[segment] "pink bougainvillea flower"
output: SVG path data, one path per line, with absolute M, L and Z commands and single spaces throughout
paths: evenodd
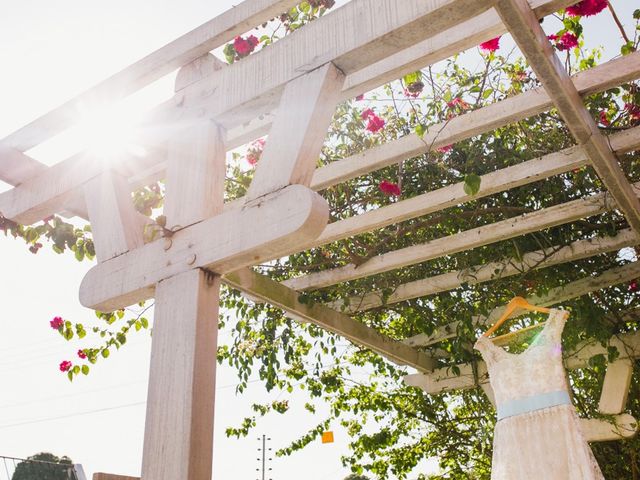
M 380 182 L 379 187 L 380 191 L 389 196 L 398 196 L 401 194 L 401 190 L 398 184 L 384 180 Z
M 595 15 L 599 13 L 607 7 L 609 3 L 608 0 L 582 0 L 582 1 L 572 6 L 566 8 L 566 13 L 570 16 L 591 16 Z
M 361 113 L 361 117 L 363 120 L 367 120 L 366 130 L 371 131 L 369 132 L 375 133 L 379 131 L 384 127 L 385 123 L 384 119 L 375 114 L 375 113 L 371 108 L 367 108 Z
M 64 321 L 61 317 L 57 316 L 50 321 L 50 324 L 51 328 L 56 329 L 56 330 L 60 328 L 64 325 Z
M 456 97 L 447 103 L 447 106 L 452 109 L 457 108 L 463 111 L 469 109 L 470 105 L 460 97 Z
M 259 42 L 259 41 L 257 37 L 253 35 L 252 35 L 247 38 L 247 41 L 249 44 L 252 52 L 258 44 Z
M 69 371 L 70 370 L 72 366 L 72 362 L 68 361 L 69 360 L 65 360 L 61 362 L 59 366 L 60 371 L 65 372 Z
M 244 40 L 241 36 L 237 36 L 234 40 L 233 46 L 237 53 L 242 56 L 242 55 L 246 55 L 250 53 L 251 47 L 250 43 L 245 39 Z
M 376 133 L 382 129 L 385 125 L 385 120 L 378 116 L 374 114 L 368 118 L 366 130 L 372 133 Z
M 602 125 L 609 126 L 610 124 L 610 122 L 607 117 L 607 112 L 603 110 L 599 112 L 599 121 Z
M 479 47 L 482 51 L 486 53 L 493 52 L 499 49 L 500 45 L 499 44 L 501 36 L 499 36 L 487 41 L 480 44 Z
M 436 150 L 441 153 L 446 153 L 453 149 L 453 145 L 451 144 L 437 148 Z
M 79 349 L 77 353 L 78 357 L 82 359 L 86 359 L 87 357 L 86 353 L 81 349 Z
M 246 158 L 247 161 L 250 165 L 255 166 L 259 160 L 261 156 L 264 149 L 265 143 L 265 139 L 258 139 L 251 144 L 251 146 L 247 149 Z
M 637 280 L 632 280 L 634 281 L 629 282 L 628 287 L 629 291 L 632 292 L 637 292 L 639 288 L 639 286 Z
M 578 46 L 578 37 L 570 32 L 566 32 L 561 36 L 553 34 L 548 36 L 549 40 L 554 42 L 557 49 L 561 51 L 565 51 Z
M 364 100 L 364 94 L 359 94 L 361 95 L 356 96 L 355 100 L 357 101 L 361 101 Z
M 631 118 L 635 120 L 640 120 L 640 105 L 632 103 L 625 103 L 625 109 Z
M 375 116 L 375 115 L 374 111 L 370 108 L 366 108 L 361 114 L 361 118 L 364 120 L 368 119 L 371 116 Z

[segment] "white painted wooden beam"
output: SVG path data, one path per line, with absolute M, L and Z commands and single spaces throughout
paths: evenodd
M 299 251 L 300 245 L 307 243 L 325 228 L 328 218 L 328 205 L 318 194 L 301 185 L 293 185 L 264 198 L 261 202 L 242 210 L 223 213 L 178 231 L 169 238 L 159 239 L 144 246 L 93 267 L 84 278 L 80 288 L 80 300 L 83 305 L 102 311 L 110 311 L 127 306 L 152 297 L 156 282 L 195 268 L 206 268 L 220 275 L 247 266 L 281 257 Z
M 285 88 L 267 141 L 246 196 L 246 201 L 251 202 L 262 196 L 292 184 L 309 185 L 318 160 L 338 101 L 338 97 L 345 77 L 331 62 L 289 82 Z
M 85 184 L 85 197 L 92 229 L 92 234 L 97 260 L 102 262 L 140 247 L 144 244 L 142 226 L 138 219 L 138 214 L 134 207 L 129 185 L 125 178 L 112 171 L 105 171 Z
M 601 193 L 507 219 L 491 224 L 443 237 L 421 244 L 411 246 L 378 255 L 359 265 L 349 264 L 345 266 L 309 274 L 284 281 L 284 284 L 297 290 L 313 290 L 344 282 L 377 274 L 453 254 L 549 228 L 602 213 L 613 207 L 607 193 Z
M 617 414 L 622 413 L 626 406 L 628 394 L 633 372 L 634 361 L 627 357 L 615 361 L 608 364 L 603 384 L 602 391 L 598 407 L 598 411 L 604 414 Z
M 529 303 L 542 306 L 550 307 L 571 299 L 577 298 L 595 291 L 618 284 L 627 282 L 640 277 L 640 260 L 625 265 L 607 270 L 599 275 L 591 277 L 586 277 L 552 289 L 542 296 L 535 295 L 527 298 Z M 459 321 L 455 321 L 448 324 L 440 326 L 431 334 L 419 334 L 404 340 L 408 345 L 425 347 L 456 336 Z M 488 317 L 482 316 L 474 317 L 474 323 L 480 327 L 496 321 L 503 312 L 504 307 L 500 307 L 493 310 Z
M 222 279 L 227 285 L 242 291 L 259 300 L 266 302 L 291 314 L 295 318 L 318 325 L 324 329 L 345 337 L 355 344 L 363 346 L 374 351 L 398 364 L 407 365 L 422 371 L 431 371 L 434 367 L 434 361 L 424 353 L 407 346 L 401 342 L 381 334 L 374 329 L 343 314 L 320 304 L 308 304 L 300 302 L 298 292 L 288 288 L 264 275 L 259 274 L 249 269 L 243 269 L 227 274 Z
M 585 438 L 588 442 L 596 442 L 613 441 L 632 438 L 638 433 L 638 421 L 631 414 L 622 414 L 618 415 L 614 415 L 611 422 L 605 419 L 587 418 L 581 418 L 580 423 L 583 434 Z
M 372 292 L 362 296 L 352 296 L 347 302 L 337 301 L 327 305 L 332 308 L 349 313 L 369 310 L 375 308 L 458 288 L 465 283 L 473 285 L 524 273 L 528 271 L 540 269 L 563 263 L 573 262 L 603 253 L 614 251 L 640 243 L 640 236 L 631 229 L 627 229 L 612 237 L 599 237 L 577 241 L 563 247 L 557 247 L 525 253 L 521 259 L 511 258 L 430 277 L 399 285 L 386 299 L 381 292 Z
M 164 46 L 37 119 L 0 141 L 2 145 L 16 149 L 23 152 L 39 144 L 75 124 L 79 118 L 80 106 L 95 105 L 99 106 L 122 98 L 153 82 L 232 40 L 236 37 L 286 11 L 297 4 L 300 0 L 245 0 L 225 12 Z M 4 157 L 0 154 L 0 171 L 5 170 Z
M 565 121 L 566 125 L 579 144 L 583 147 L 593 164 L 594 168 L 613 197 L 633 229 L 640 234 L 640 202 L 627 179 L 610 147 L 596 125 L 564 67 L 556 55 L 552 46 L 530 6 L 526 0 L 497 0 L 496 9 L 521 50 Z
M 156 288 L 155 310 L 142 465 L 142 480 L 202 480 L 211 479 L 217 338 L 220 278 L 199 269 L 193 269 L 161 281 Z

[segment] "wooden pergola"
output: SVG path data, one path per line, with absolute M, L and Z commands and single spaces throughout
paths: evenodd
M 353 0 L 257 53 L 227 66 L 208 53 L 296 5 L 300 0 L 247 0 L 153 53 L 0 141 L 0 179 L 15 187 L 0 195 L 0 214 L 21 224 L 31 224 L 55 213 L 66 212 L 90 220 L 98 262 L 81 282 L 80 301 L 87 307 L 107 312 L 155 297 L 155 317 L 142 470 L 143 480 L 201 480 L 211 478 L 217 323 L 220 281 L 286 311 L 291 318 L 313 323 L 419 372 L 405 379 L 431 393 L 481 386 L 492 397 L 484 365 L 459 365 L 460 375 L 441 365 L 438 342 L 456 335 L 456 322 L 440 327 L 435 333 L 396 341 L 353 319 L 350 314 L 493 279 L 498 268 L 501 277 L 580 259 L 640 244 L 640 185 L 632 185 L 622 172 L 616 156 L 640 147 L 640 126 L 605 138 L 585 107 L 582 98 L 640 77 L 640 52 L 632 53 L 571 77 L 559 61 L 538 20 L 577 1 L 564 0 Z M 336 104 L 509 31 L 529 62 L 542 86 L 431 127 L 424 137 L 412 134 L 316 169 L 316 165 Z M 460 183 L 432 191 L 329 224 L 328 205 L 319 192 L 326 188 L 427 152 L 538 114 L 556 107 L 574 137 L 577 146 L 484 175 L 479 192 L 471 197 Z M 555 176 L 585 165 L 593 166 L 606 188 L 604 192 L 374 257 L 364 263 L 313 273 L 279 283 L 253 270 L 252 266 Z M 388 299 L 378 292 L 343 303 L 309 305 L 299 301 L 299 293 L 397 269 L 593 216 L 614 209 L 621 211 L 631 227 L 612 237 L 583 239 L 562 248 L 528 252 L 523 258 L 435 276 L 399 286 Z M 84 152 L 49 168 L 23 153 L 75 124 L 78 105 L 117 101 L 179 68 L 174 98 L 150 111 L 148 149 L 152 153 L 144 158 L 125 158 L 114 164 L 102 163 Z M 635 434 L 635 420 L 624 412 L 634 358 L 640 357 L 640 334 L 610 340 L 622 353 L 608 368 L 599 411 L 614 416 L 616 424 L 594 419 L 583 419 L 589 440 L 610 440 Z M 269 138 L 246 197 L 224 204 L 225 152 L 268 133 Z M 171 235 L 144 243 L 143 230 L 150 220 L 134 211 L 131 190 L 159 180 L 166 180 L 165 214 Z M 640 276 L 640 262 L 633 262 L 595 277 L 588 277 L 528 300 L 547 307 Z M 590 356 L 605 350 L 598 344 L 588 344 L 567 359 L 567 368 L 581 368 Z M 478 326 L 492 322 L 501 312 L 499 308 L 486 318 L 476 318 Z M 99 474 L 102 479 L 119 477 Z

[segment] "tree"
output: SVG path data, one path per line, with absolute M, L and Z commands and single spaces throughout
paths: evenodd
M 278 453 L 287 456 L 316 440 L 334 422 L 340 422 L 351 435 L 350 454 L 342 459 L 358 476 L 367 471 L 379 478 L 405 478 L 423 459 L 437 457 L 443 473 L 433 478 L 489 479 L 495 412 L 480 389 L 429 396 L 402 383 L 406 370 L 313 325 L 299 324 L 268 304 L 254 303 L 235 290 L 224 289 L 219 327 L 233 332 L 233 342 L 219 347 L 219 360 L 237 368 L 242 393 L 252 372 L 257 370 L 267 390 L 280 390 L 279 401 L 255 407 L 256 415 L 227 430 L 228 436 L 244 436 L 267 414 L 287 414 L 291 404 L 286 395 L 303 388 L 313 400 L 304 407 L 315 413 L 315 402 L 330 404 L 330 415 Z M 472 316 L 487 313 L 517 295 L 534 295 L 629 262 L 629 255 L 607 253 L 570 263 L 523 271 L 518 275 L 502 276 L 498 270 L 490 283 L 462 283 L 458 288 L 396 303 L 388 303 L 398 285 L 458 270 L 472 274 L 475 266 L 520 257 L 526 252 L 566 246 L 580 239 L 609 236 L 629 226 L 619 213 L 610 210 L 590 218 L 385 273 L 301 294 L 300 302 L 342 303 L 347 311 L 369 292 L 379 292 L 382 305 L 351 316 L 397 340 L 433 330 L 458 319 L 456 336 L 438 345 L 450 365 L 479 359 L 470 347 L 479 332 Z M 456 56 L 440 65 L 410 74 L 360 99 L 346 102 L 338 107 L 320 162 L 322 166 L 414 132 L 422 136 L 455 117 L 540 86 L 525 60 L 499 50 L 499 41 L 483 43 L 482 68 L 470 71 Z M 435 150 L 426 145 L 424 154 L 326 189 L 323 193 L 330 205 L 332 222 L 463 181 L 470 196 L 482 188 L 480 176 L 573 146 L 569 129 L 553 110 Z M 260 270 L 278 281 L 349 264 L 360 265 L 375 256 L 583 197 L 602 190 L 601 182 L 589 166 L 549 178 L 317 248 L 263 265 Z M 613 335 L 639 330 L 638 315 L 622 319 L 619 313 L 640 307 L 637 281 L 564 302 L 573 312 L 564 334 L 565 350 L 588 338 L 606 341 Z M 603 132 L 609 134 L 640 125 L 640 90 L 636 81 L 586 97 L 586 104 Z M 25 239 L 36 252 L 41 238 L 50 238 L 56 251 L 72 250 L 79 260 L 93 256 L 90 233 L 56 217 L 37 227 L 23 227 L 4 220 L 4 230 Z M 579 17 L 562 11 L 556 15 L 562 24 L 553 41 L 571 74 L 596 66 L 602 52 L 575 47 L 585 36 Z M 142 314 L 128 319 L 123 311 L 98 315 L 99 323 L 90 330 L 107 341 L 82 353 L 90 364 L 108 356 L 111 348 L 123 346 L 131 329 L 140 330 L 149 326 Z M 619 351 L 593 357 L 588 368 L 569 374 L 578 413 L 594 417 L 607 360 L 615 359 Z M 592 445 L 606 478 L 635 478 L 639 473 L 637 454 L 640 439 Z M 249 166 L 258 163 L 264 142 L 257 142 L 249 147 L 246 159 L 237 154 L 228 169 L 227 198 L 243 197 L 254 171 Z M 272 22 L 288 32 L 313 19 L 332 6 L 330 2 L 306 2 Z M 229 61 L 238 61 L 276 38 L 272 35 L 242 38 L 224 49 Z M 162 203 L 162 186 L 155 185 L 138 190 L 133 197 L 140 212 L 149 216 Z M 621 154 L 621 166 L 631 181 L 640 181 L 640 152 Z M 85 326 L 62 320 L 55 328 L 68 340 L 86 334 Z M 636 370 L 627 410 L 640 419 L 640 390 Z M 623 54 L 638 50 L 638 36 L 620 47 Z M 86 364 L 67 367 L 70 379 L 89 368 Z M 364 427 L 370 423 L 378 426 L 374 434 Z
M 24 461 L 18 464 L 10 480 L 74 480 L 72 473 L 73 463 L 71 459 L 65 456 L 60 458 L 51 453 L 43 452 L 29 457 Z

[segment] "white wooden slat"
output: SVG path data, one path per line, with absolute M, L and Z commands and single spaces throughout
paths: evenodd
M 359 265 L 349 264 L 345 266 L 309 274 L 284 281 L 284 284 L 297 290 L 312 290 L 400 268 L 512 238 L 602 213 L 613 207 L 612 203 L 607 193 L 601 193 L 507 219 L 491 224 L 436 239 L 423 244 L 419 244 L 378 255 Z
M 593 164 L 594 168 L 613 197 L 633 229 L 640 233 L 640 202 L 620 166 L 617 159 L 588 111 L 562 63 L 556 55 L 552 46 L 533 11 L 526 0 L 497 0 L 496 9 L 532 68 L 550 96 L 573 136 L 586 152 Z
M 640 276 L 640 262 L 633 262 L 623 266 L 610 269 L 596 276 L 583 278 L 552 289 L 544 295 L 536 295 L 526 298 L 532 304 L 550 307 L 571 299 L 577 298 L 595 291 L 615 285 L 633 280 Z M 403 340 L 409 345 L 425 347 L 456 336 L 456 332 L 459 325 L 459 321 L 454 321 L 448 324 L 437 327 L 431 335 L 419 334 Z M 480 327 L 495 322 L 504 310 L 504 306 L 493 310 L 488 317 L 482 316 L 474 317 L 474 323 Z
M 0 144 L 24 152 L 50 138 L 77 122 L 79 106 L 102 104 L 122 98 L 159 79 L 184 65 L 221 46 L 235 37 L 286 11 L 297 4 L 300 0 L 245 0 L 225 12 L 155 51 L 55 109 L 42 116 L 3 139 Z M 3 156 L 0 154 L 0 171 L 4 170 Z
M 102 262 L 140 247 L 144 244 L 142 226 L 134 206 L 129 185 L 125 178 L 112 171 L 105 171 L 87 182 L 84 189 L 86 202 L 92 229 L 92 234 L 97 260 Z
M 309 185 L 337 104 L 340 91 L 345 77 L 331 62 L 287 83 L 284 91 L 271 130 L 245 200 L 249 202 L 291 184 Z
M 602 391 L 598 407 L 598 411 L 604 414 L 617 414 L 622 413 L 626 406 L 628 394 L 633 372 L 633 361 L 628 358 L 622 358 L 608 364 L 603 384 Z
M 585 439 L 589 442 L 596 442 L 613 441 L 632 438 L 638 433 L 638 421 L 631 414 L 622 414 L 620 415 L 614 415 L 612 419 L 613 423 L 607 420 L 601 419 L 590 419 L 580 418 L 580 425 Z
M 135 250 L 93 267 L 84 278 L 80 288 L 80 300 L 83 305 L 102 311 L 110 311 L 127 306 L 152 297 L 155 286 L 161 280 L 194 268 L 207 268 L 217 273 L 222 274 L 244 267 L 283 256 L 299 250 L 299 246 L 316 237 L 325 228 L 328 218 L 328 205 L 318 194 L 301 185 L 293 185 L 271 195 L 259 204 L 242 210 L 223 213 L 178 231 L 169 238 L 159 239 Z
M 161 281 L 156 288 L 155 310 L 142 465 L 142 480 L 198 480 L 211 478 L 213 450 L 213 432 L 218 315 L 220 278 L 198 269 L 193 269 Z
M 596 238 L 577 241 L 564 247 L 549 248 L 524 254 L 521 259 L 512 258 L 480 265 L 457 271 L 450 272 L 402 284 L 395 288 L 392 293 L 385 298 L 382 292 L 373 292 L 360 296 L 353 296 L 346 302 L 339 301 L 329 304 L 330 307 L 340 311 L 357 312 L 371 309 L 458 288 L 464 283 L 473 285 L 524 273 L 528 271 L 544 268 L 563 263 L 573 262 L 603 253 L 614 251 L 640 243 L 640 235 L 636 234 L 633 230 L 627 229 L 612 237 Z
M 432 359 L 425 354 L 405 345 L 398 341 L 381 334 L 374 329 L 345 315 L 320 304 L 311 305 L 300 302 L 298 292 L 288 288 L 264 275 L 255 272 L 250 269 L 243 269 L 223 276 L 223 281 L 231 287 L 241 290 L 257 300 L 266 302 L 282 309 L 301 321 L 313 323 L 327 330 L 340 335 L 356 344 L 364 346 L 401 365 L 407 365 L 422 371 L 431 371 L 435 365 Z

